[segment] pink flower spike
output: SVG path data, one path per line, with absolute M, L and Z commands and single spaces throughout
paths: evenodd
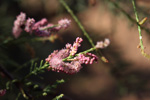
M 83 65 L 83 63 L 86 64 L 91 64 L 95 61 L 97 61 L 98 57 L 95 55 L 91 53 L 86 53 L 88 54 L 83 55 L 85 54 L 80 54 L 75 58 L 79 60 L 77 61 L 80 61 Z
M 34 24 L 32 28 L 32 30 L 36 30 L 40 27 L 43 26 L 48 23 L 48 22 L 46 18 L 44 18 Z
M 55 51 L 48 56 L 49 57 L 45 59 L 49 64 L 48 70 L 50 70 L 58 72 L 63 72 L 69 74 L 73 74 L 79 72 L 82 67 L 81 65 L 84 64 L 91 64 L 95 61 L 97 61 L 98 57 L 95 55 L 91 53 L 81 54 L 81 53 L 76 55 L 75 57 L 73 56 L 72 55 L 70 59 L 69 56 L 70 58 L 70 54 L 76 53 L 78 48 L 79 47 L 81 42 L 83 41 L 81 37 L 80 39 L 79 36 L 74 43 L 72 47 L 71 44 L 67 43 L 69 44 L 66 44 L 66 48 L 63 49 L 58 51 L 59 50 Z M 67 61 L 66 59 L 67 57 Z M 65 58 L 65 62 L 64 60 Z
M 19 26 L 23 25 L 26 19 L 26 14 L 22 12 L 21 12 L 19 16 L 18 14 L 16 21 L 17 19 L 17 23 L 14 24 L 18 24 L 18 26 Z
M 104 41 L 104 46 L 107 47 L 110 43 L 110 41 L 107 37 Z
M 21 11 L 20 16 L 19 14 L 14 22 L 14 24 L 12 32 L 15 38 L 18 38 L 20 35 L 22 31 L 21 26 L 25 24 L 24 23 L 26 19 L 26 14 L 22 12 Z
M 95 47 L 98 48 L 104 48 L 103 42 L 101 41 L 97 42 L 97 43 Z
M 94 47 L 102 49 L 107 47 L 108 45 L 109 47 L 110 41 L 110 40 L 106 38 L 103 43 L 103 41 L 101 41 L 97 42 L 96 46 Z
M 26 25 L 24 30 L 27 32 L 29 32 L 31 35 L 32 31 L 32 28 L 35 22 L 36 21 L 32 18 L 28 18 L 25 25 Z
M 97 63 L 98 58 L 95 54 L 89 53 L 86 54 L 91 57 L 91 58 L 89 62 L 91 65 L 95 60 Z
M 0 96 L 2 96 L 6 94 L 6 89 L 1 89 L 0 92 Z
M 12 32 L 15 38 L 18 38 L 20 35 L 22 31 L 22 29 L 18 26 L 14 26 Z
M 74 74 L 80 71 L 81 67 L 82 69 L 81 62 L 79 61 L 73 61 L 70 63 L 65 63 L 64 68 L 64 70 L 63 71 L 68 74 Z
M 59 51 L 55 51 L 48 56 L 49 57 L 45 59 L 47 63 L 48 62 L 49 62 L 49 66 L 48 69 L 54 71 L 59 72 L 63 72 L 68 74 L 72 74 L 76 73 L 82 68 L 81 63 L 82 65 L 82 61 L 78 59 L 74 58 L 72 61 L 68 62 L 64 62 L 63 59 L 67 58 L 70 54 L 71 46 L 72 48 L 71 44 L 67 43 L 69 44 L 66 44 L 66 48 Z M 79 37 L 76 42 L 81 42 L 81 40 Z
M 79 46 L 80 48 L 80 45 L 83 40 L 82 38 L 78 37 L 77 36 L 76 40 L 71 48 L 70 55 L 74 56 L 78 49 Z
M 66 49 L 69 49 L 73 46 L 71 44 L 67 43 L 66 45 Z
M 58 25 L 60 26 L 57 26 L 61 29 L 62 28 L 66 29 L 70 24 L 71 22 L 71 20 L 69 20 L 65 18 L 66 19 L 60 19 L 62 20 L 58 21 Z

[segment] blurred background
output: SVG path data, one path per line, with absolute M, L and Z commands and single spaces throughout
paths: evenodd
M 91 65 L 83 65 L 84 67 L 77 74 L 71 75 L 67 75 L 63 73 L 59 73 L 50 71 L 39 75 L 45 78 L 43 79 L 34 76 L 30 78 L 32 81 L 43 86 L 48 84 L 52 84 L 58 79 L 62 79 L 66 80 L 66 82 L 58 86 L 57 90 L 56 90 L 59 94 L 62 93 L 70 100 L 150 100 L 150 61 L 141 55 L 140 49 L 136 48 L 139 44 L 139 39 L 137 26 L 134 20 L 135 18 L 134 14 L 131 0 L 66 0 L 66 2 L 80 20 L 84 27 L 91 37 L 95 43 L 105 38 L 109 38 L 111 42 L 110 46 L 102 50 L 102 52 L 109 61 L 109 63 L 104 63 L 99 59 L 98 63 L 95 63 Z M 56 34 L 58 34 L 58 38 L 52 42 L 53 41 L 27 41 L 34 37 L 28 34 L 24 34 L 19 37 L 17 42 L 8 43 L 0 46 L 0 64 L 4 66 L 14 77 L 20 79 L 28 73 L 31 61 L 40 62 L 40 60 L 47 58 L 49 54 L 55 50 L 60 49 L 64 47 L 66 43 L 73 43 L 77 37 L 82 37 L 84 40 L 81 45 L 79 52 L 90 48 L 91 46 L 86 38 L 80 29 L 65 8 L 60 4 L 59 0 L 0 0 L 0 41 L 1 43 L 12 38 L 13 38 L 12 32 L 13 22 L 16 18 L 17 15 L 24 11 L 27 15 L 27 17 L 33 18 L 37 21 L 43 18 L 47 18 L 49 22 L 57 24 L 57 21 L 63 18 L 71 19 L 71 26 L 65 30 L 62 30 Z M 150 0 L 136 0 L 137 8 L 139 14 L 139 18 L 141 21 L 144 17 L 148 18 L 146 22 L 142 25 L 144 28 L 142 31 L 144 45 L 146 48 L 146 52 L 149 53 L 150 47 L 149 43 L 150 41 L 150 35 L 149 31 L 150 25 Z M 16 88 L 6 93 L 6 97 L 0 97 L 3 100 L 15 100 L 17 94 L 14 94 L 20 91 Z M 1 76 L 0 88 L 4 87 L 5 79 Z M 50 100 L 51 96 L 43 98 L 39 98 L 39 100 Z M 23 69 L 19 67 L 24 66 Z M 26 39 L 22 38 L 26 36 Z

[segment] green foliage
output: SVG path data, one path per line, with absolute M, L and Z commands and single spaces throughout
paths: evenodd
M 60 100 L 64 95 L 65 94 L 61 94 L 57 96 L 53 99 L 51 100 Z

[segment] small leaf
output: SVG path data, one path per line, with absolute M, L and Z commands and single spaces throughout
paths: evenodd
M 47 93 L 45 92 L 41 95 L 46 96 L 47 96 Z
M 35 86 L 34 84 L 34 89 L 38 88 L 40 86 L 36 84 Z
M 59 100 L 65 95 L 63 94 L 59 94 L 61 95 L 57 96 L 53 99 L 51 100 Z
M 41 66 L 42 68 L 43 60 L 41 60 L 40 64 L 40 68 Z
M 141 25 L 145 23 L 147 19 L 147 17 L 143 18 L 139 23 Z
M 66 81 L 63 79 L 59 80 L 56 80 L 57 83 L 64 83 Z

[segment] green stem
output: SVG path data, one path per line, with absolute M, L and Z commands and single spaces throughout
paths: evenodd
M 109 2 L 115 6 L 113 7 L 115 7 L 123 13 L 131 22 L 135 23 L 141 27 L 141 29 L 145 30 L 147 33 L 150 33 L 150 30 L 147 28 L 142 26 L 138 23 L 137 22 L 135 19 L 130 16 L 130 14 L 129 14 L 122 8 L 115 2 L 110 0 L 106 0 Z
M 135 14 L 136 20 L 138 24 L 139 37 L 140 41 L 140 46 L 142 55 L 147 58 L 150 59 L 150 55 L 146 53 L 145 54 L 143 43 L 141 30 L 141 26 L 139 25 L 139 21 L 138 14 L 136 9 L 135 2 L 136 1 L 132 0 L 132 2 Z
M 61 94 L 57 96 L 53 99 L 51 100 L 60 100 L 64 95 L 65 94 Z
M 141 28 L 139 24 L 138 26 L 139 36 L 140 42 L 141 50 L 144 51 L 144 48 L 142 38 Z M 132 0 L 132 2 L 133 6 L 136 19 L 137 23 L 139 23 L 138 13 L 137 12 L 134 0 Z
M 89 41 L 93 48 L 95 46 L 92 40 L 88 34 L 85 30 L 83 26 L 80 22 L 78 18 L 77 18 L 73 12 L 69 7 L 64 0 L 60 0 L 60 1 L 62 4 L 70 14 L 78 25 L 83 32 L 83 33 Z
M 50 65 L 46 63 L 47 64 L 45 64 L 41 67 L 37 68 L 25 76 L 22 80 L 23 81 L 31 76 L 31 75 L 36 74 L 38 73 L 36 72 L 40 72 L 38 71 L 43 70 L 45 69 Z
M 96 50 L 95 46 L 94 48 L 91 48 L 85 51 L 79 53 L 74 56 L 78 56 L 80 54 L 85 54 L 92 51 Z M 69 56 L 68 57 L 63 59 L 63 61 L 72 61 L 74 59 L 71 59 L 75 57 L 71 55 Z
M 78 56 L 80 54 L 85 54 L 92 51 L 96 50 L 95 46 L 94 48 L 91 48 L 85 51 L 79 53 L 74 56 Z
M 28 100 L 29 99 L 28 96 L 27 96 L 22 88 L 20 88 L 20 90 L 24 98 Z
M 60 25 L 54 25 L 52 26 L 39 29 L 41 30 L 45 30 L 53 28 L 58 26 Z

